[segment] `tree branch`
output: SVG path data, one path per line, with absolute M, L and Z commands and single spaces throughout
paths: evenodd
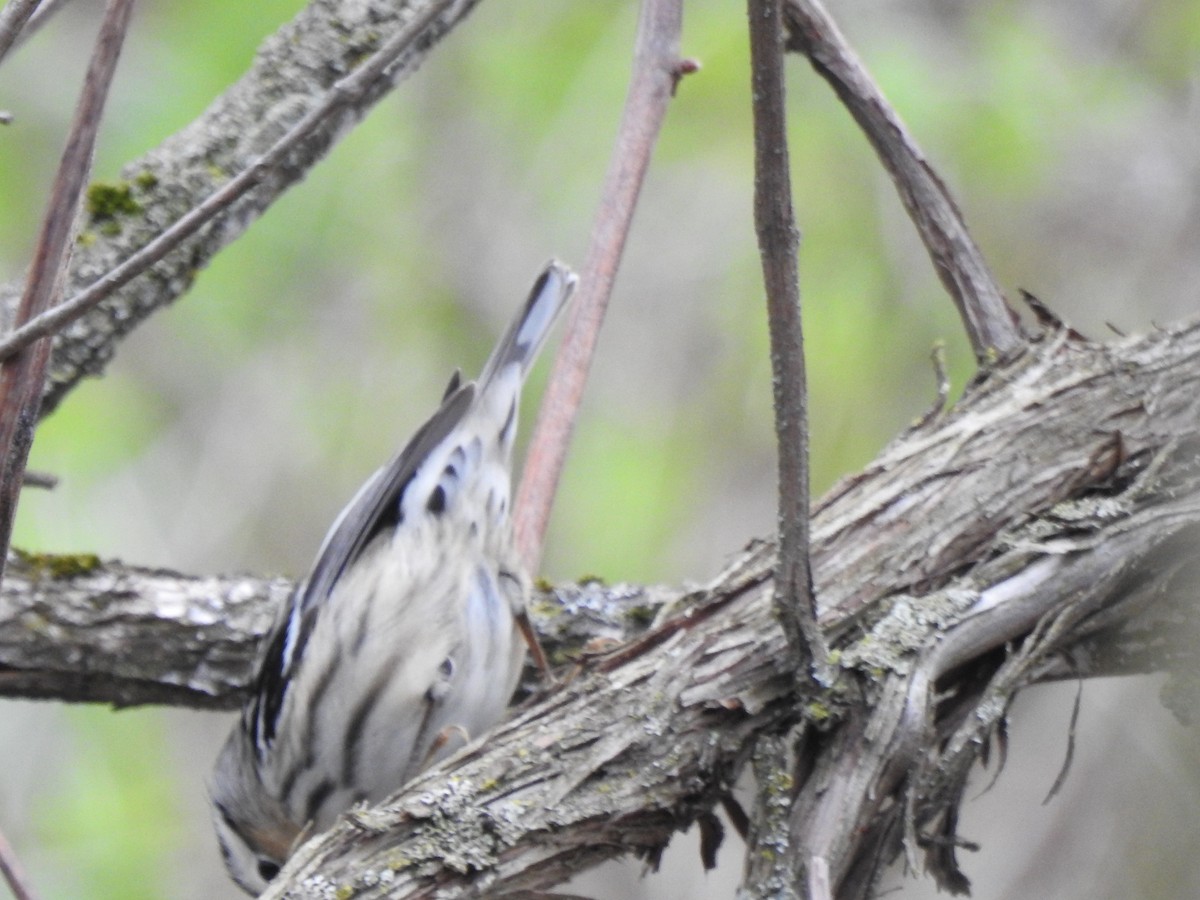
M 301 849 L 269 896 L 314 896 L 320 886 L 353 889 L 363 896 L 446 896 L 539 889 L 602 859 L 634 851 L 653 859 L 672 833 L 712 807 L 740 769 L 758 735 L 782 733 L 802 717 L 822 725 L 800 752 L 790 843 L 825 866 L 835 896 L 864 896 L 877 869 L 895 856 L 907 830 L 948 885 L 957 873 L 939 851 L 952 838 L 955 807 L 968 769 L 1018 688 L 1048 674 L 1065 654 L 1086 668 L 1104 658 L 1098 644 L 1129 628 L 1133 646 L 1145 646 L 1148 622 L 1185 619 L 1193 595 L 1192 570 L 1178 549 L 1200 533 L 1197 397 L 1200 393 L 1200 324 L 1100 345 L 1072 340 L 1060 331 L 972 386 L 954 409 L 901 435 L 867 470 L 839 484 L 814 510 L 812 559 L 823 624 L 841 667 L 834 688 L 797 691 L 772 603 L 775 551 L 771 543 L 752 544 L 712 584 L 667 602 L 654 629 L 604 656 L 590 656 L 562 689 L 532 704 L 480 743 L 417 779 L 392 805 L 357 813 Z M 270 615 L 262 587 L 234 592 L 235 581 L 214 582 L 190 598 L 169 582 L 124 585 L 104 566 L 56 576 L 46 563 L 28 559 L 12 566 L 14 581 L 0 597 L 0 659 L 11 668 L 0 681 L 7 693 L 19 655 L 31 651 L 47 665 L 74 664 L 98 684 L 106 667 L 125 665 L 148 647 L 169 647 L 169 633 L 234 627 L 213 597 L 237 593 L 229 619 Z M 132 591 L 163 609 L 90 656 L 55 643 L 76 606 L 55 595 L 60 587 L 96 590 L 103 583 L 113 600 L 81 604 L 114 628 Z M 253 643 L 224 636 L 223 652 L 193 653 L 184 673 L 160 677 L 181 695 L 194 690 L 195 671 L 230 705 L 248 672 Z M 539 601 L 532 610 L 538 622 L 576 620 L 603 596 L 634 597 L 625 621 L 645 619 L 655 602 L 593 586 L 563 595 L 558 616 Z M 607 636 L 626 633 L 618 615 Z M 267 592 L 281 599 L 288 587 L 280 582 Z
M 1026 341 L 1015 318 L 950 193 L 893 109 L 818 0 L 786 0 L 785 19 L 789 32 L 789 49 L 805 54 L 819 75 L 825 78 L 862 129 L 888 171 L 944 285 L 958 309 L 977 360 L 982 364 L 1018 351 Z
M 748 5 L 755 146 L 755 221 L 766 293 L 771 346 L 773 396 L 778 450 L 778 513 L 779 566 L 776 576 L 776 606 L 793 655 L 797 678 L 808 679 L 812 665 L 823 671 L 828 653 L 817 625 L 809 556 L 809 495 L 807 393 L 798 270 L 799 234 L 792 209 L 784 89 L 781 0 L 751 0 Z
M 291 127 L 317 106 L 339 80 L 432 8 L 442 8 L 446 0 L 400 0 L 366 5 L 348 0 L 312 0 L 301 13 L 262 45 L 249 72 L 211 105 L 202 116 L 142 158 L 125 167 L 119 184 L 103 187 L 103 193 L 114 192 L 119 203 L 91 203 L 83 225 L 86 240 L 76 249 L 65 291 L 70 298 L 102 278 L 237 175 L 251 167 Z M 82 377 L 101 373 L 120 340 L 151 314 L 177 298 L 220 249 L 240 235 L 283 191 L 298 181 L 387 92 L 417 68 L 431 48 L 473 8 L 479 0 L 450 0 L 442 14 L 415 36 L 410 46 L 357 96 L 351 98 L 286 155 L 286 159 L 241 200 L 224 209 L 196 235 L 55 337 L 41 414 L 48 414 Z M 11 285 L 0 288 L 0 307 L 7 312 L 2 326 L 11 327 L 17 289 Z
M 40 0 L 9 0 L 0 11 L 0 60 L 1 62 L 13 46 L 25 27 L 30 17 L 38 6 Z
M 737 775 L 754 735 L 773 732 L 797 720 L 798 709 L 826 725 L 790 820 L 794 845 L 803 848 L 808 896 L 865 896 L 872 875 L 899 850 L 904 809 L 913 808 L 913 833 L 959 802 L 966 765 L 973 761 L 1036 660 L 1067 648 L 1093 612 L 1127 601 L 1127 578 L 1148 576 L 1173 540 L 1200 530 L 1199 473 L 1195 450 L 1168 441 L 1154 452 L 1162 467 L 1154 474 L 1141 461 L 1113 475 L 1126 487 L 1103 500 L 1109 511 L 1087 523 L 1098 531 L 1080 538 L 1077 509 L 1096 502 L 1094 481 L 987 548 L 991 556 L 919 597 L 893 594 L 854 629 L 839 621 L 842 676 L 836 691 L 795 693 L 784 639 L 770 604 L 772 553 L 751 550 L 704 593 L 703 598 L 642 640 L 596 661 L 567 688 L 532 707 L 438 770 L 423 775 L 386 806 L 354 815 L 301 849 L 266 897 L 317 896 L 323 890 L 347 890 L 364 897 L 492 896 L 547 887 L 601 858 L 633 851 L 654 860 L 673 829 L 683 827 L 715 802 L 720 789 Z M 827 544 L 816 556 L 818 579 L 839 567 Z M 931 856 L 953 836 L 952 830 L 931 844 Z M 966 667 L 971 674 L 946 682 L 950 672 Z M 932 704 L 933 685 L 950 699 Z
M 537 571 L 553 500 L 565 461 L 573 428 L 638 197 L 671 98 L 681 75 L 693 68 L 681 66 L 679 43 L 682 20 L 682 0 L 642 0 L 635 44 L 633 70 L 613 153 L 605 177 L 575 300 L 568 312 L 563 341 L 558 350 L 526 455 L 515 504 L 514 536 L 519 553 L 530 571 Z
M 649 635 L 595 662 L 566 688 L 525 712 L 439 771 L 427 773 L 392 803 L 345 822 L 301 849 L 269 896 L 311 895 L 321 887 L 349 887 L 365 896 L 451 896 L 486 890 L 491 896 L 545 887 L 597 859 L 632 851 L 654 858 L 671 831 L 708 809 L 745 760 L 753 735 L 780 730 L 802 713 L 825 724 L 790 820 L 793 842 L 808 863 L 806 891 L 827 879 L 832 895 L 862 896 L 878 868 L 899 850 L 905 809 L 913 809 L 911 829 L 950 826 L 966 768 L 1037 661 L 1068 648 L 1098 612 L 1133 602 L 1131 579 L 1152 579 L 1174 540 L 1199 528 L 1196 378 L 1189 358 L 1200 346 L 1200 330 L 1194 328 L 1106 347 L 1074 343 L 1057 335 L 974 388 L 942 422 L 903 435 L 868 471 L 827 498 L 814 519 L 814 569 L 824 624 L 841 658 L 841 677 L 835 690 L 796 692 L 771 604 L 773 548 L 753 547 L 702 593 Z M 956 874 L 935 856 L 946 885 Z M 953 702 L 931 703 L 933 686 Z
M 237 709 L 245 701 L 254 672 L 259 642 L 295 585 L 290 579 L 241 576 L 198 577 L 101 560 L 91 555 L 38 555 L 18 553 L 10 557 L 7 577 L 0 591 L 0 696 L 106 703 L 117 706 L 165 704 L 204 709 Z M 622 642 L 645 630 L 660 607 L 680 596 L 680 590 L 661 587 L 606 587 L 593 583 L 559 588 L 535 598 L 531 613 L 556 665 L 568 665 L 591 642 Z
M 90 171 L 98 129 L 132 11 L 132 0 L 108 0 L 47 206 L 25 288 L 16 311 L 16 325 L 22 325 L 58 303 L 71 255 L 71 239 L 83 188 Z M 50 349 L 47 341 L 26 348 L 0 368 L 0 459 L 3 467 L 0 476 L 0 573 L 2 577 L 26 463 L 41 403 L 45 371 Z
M 357 102 L 376 84 L 385 71 L 413 47 L 429 27 L 450 5 L 450 0 L 434 0 L 365 62 L 330 88 L 322 100 L 246 168 L 195 206 L 155 238 L 85 289 L 18 328 L 0 341 L 0 360 L 6 359 L 38 338 L 53 334 L 91 309 L 159 261 L 253 189 L 275 174 L 282 162 L 300 146 L 327 127 L 334 116 Z

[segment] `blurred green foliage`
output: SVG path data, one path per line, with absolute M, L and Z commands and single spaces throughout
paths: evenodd
M 44 885 L 58 896 L 150 900 L 162 897 L 171 877 L 167 864 L 170 854 L 183 851 L 189 839 L 187 824 L 180 819 L 169 779 L 161 717 L 149 712 L 131 712 L 118 716 L 99 708 L 73 708 L 69 720 L 79 745 L 72 755 L 73 765 L 59 769 L 34 817 L 33 828 L 39 842 L 54 847 L 69 864 L 56 867 Z

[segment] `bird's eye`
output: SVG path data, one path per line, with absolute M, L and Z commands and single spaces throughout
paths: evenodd
M 272 860 L 264 859 L 259 859 L 257 869 L 259 875 L 264 881 L 269 882 L 280 872 L 280 865 Z

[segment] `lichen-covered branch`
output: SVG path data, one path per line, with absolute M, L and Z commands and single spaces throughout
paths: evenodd
M 772 612 L 774 545 L 754 543 L 707 586 L 663 597 L 594 585 L 541 597 L 533 610 L 541 626 L 602 622 L 590 655 L 569 667 L 563 688 L 536 698 L 483 742 L 416 780 L 392 805 L 360 812 L 301 849 L 268 896 L 315 897 L 331 886 L 363 896 L 465 896 L 541 889 L 600 860 L 634 851 L 653 858 L 671 834 L 711 808 L 741 768 L 757 736 L 795 730 L 788 845 L 804 849 L 783 862 L 799 896 L 824 877 L 836 896 L 864 896 L 877 869 L 900 852 L 906 834 L 948 888 L 963 887 L 951 854 L 956 806 L 966 773 L 1019 688 L 1037 679 L 1101 673 L 1105 661 L 1162 669 L 1185 645 L 1156 637 L 1150 622 L 1180 622 L 1194 593 L 1189 545 L 1200 532 L 1197 398 L 1200 394 L 1200 324 L 1098 346 L 1059 332 L 973 385 L 955 408 L 897 438 L 869 468 L 838 485 L 818 506 L 813 519 L 813 567 L 822 620 L 840 670 L 833 688 L 799 694 L 786 662 L 785 641 Z M 287 584 L 231 579 L 189 583 L 167 573 L 125 571 L 83 560 L 74 569 L 60 559 L 22 561 L 0 599 L 0 692 L 34 683 L 39 667 L 115 690 L 73 695 L 113 701 L 159 699 L 232 705 L 243 689 L 255 643 Z M 90 611 L 104 640 L 69 651 L 75 609 Z M 656 614 L 660 620 L 639 638 L 610 647 Z M 129 667 L 142 655 L 159 660 L 144 672 Z M 624 597 L 620 614 L 594 616 Z
M 91 555 L 43 555 L 17 552 L 11 556 L 0 596 L 0 696 L 105 703 L 117 706 L 164 704 L 206 709 L 237 709 L 246 698 L 260 642 L 294 584 L 289 579 L 246 575 L 202 577 L 105 561 Z M 531 611 L 554 662 L 564 665 L 588 644 L 620 642 L 648 628 L 657 610 L 681 592 L 661 587 L 621 587 L 589 583 L 548 590 L 537 597 Z
M 118 706 L 158 703 L 206 708 L 234 708 L 240 704 L 251 678 L 258 643 L 292 586 L 285 580 L 242 576 L 201 578 L 101 561 L 91 555 L 42 557 L 18 552 L 10 558 L 0 597 L 0 695 L 108 703 Z
M 305 9 L 261 46 L 249 71 L 195 121 L 138 160 L 125 166 L 119 184 L 94 187 L 64 293 L 68 298 L 99 279 L 239 173 L 251 166 L 276 140 L 322 100 L 323 95 L 413 19 L 443 0 L 312 0 Z M 119 340 L 152 313 L 179 297 L 220 249 L 240 235 L 284 191 L 299 180 L 389 90 L 417 68 L 430 49 L 475 6 L 478 0 L 455 0 L 367 90 L 348 99 L 241 200 L 225 208 L 209 225 L 141 276 L 69 326 L 55 338 L 41 413 L 49 413 L 81 377 L 98 374 L 110 359 Z M 0 286 L 0 325 L 9 328 L 18 287 Z

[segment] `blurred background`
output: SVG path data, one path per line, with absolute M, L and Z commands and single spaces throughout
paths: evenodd
M 453 367 L 475 371 L 546 257 L 581 263 L 628 76 L 636 7 L 632 2 L 539 3 L 485 3 L 320 166 L 199 277 L 190 295 L 130 338 L 104 378 L 83 384 L 39 430 L 30 465 L 61 477 L 57 490 L 24 495 L 15 543 L 30 550 L 88 552 L 187 571 L 303 574 L 333 517 L 362 481 L 432 409 Z M 1143 330 L 1196 313 L 1200 264 L 1200 4 L 1124 0 L 845 1 L 832 11 L 955 194 L 1007 292 L 1029 288 L 1089 337 Z M 551 529 L 546 577 L 704 582 L 749 538 L 770 533 L 774 519 L 774 457 L 767 339 L 751 210 L 752 156 L 744 4 L 695 0 L 687 4 L 683 50 L 704 66 L 680 85 L 642 198 Z M 886 176 L 823 82 L 797 57 L 789 63 L 790 126 L 810 383 L 814 496 L 861 466 L 935 399 L 930 349 L 945 340 L 956 392 L 972 371 L 962 332 Z M 1064 756 L 1074 685 L 1026 691 L 1013 708 L 1009 764 L 991 791 L 982 772 L 960 830 L 983 847 L 962 860 L 980 898 L 1170 898 L 1200 895 L 1191 821 L 1200 798 L 1196 741 L 1158 706 L 1156 678 L 1085 684 L 1075 764 L 1062 794 L 1042 805 Z M 0 704 L 0 822 L 45 898 L 233 898 L 210 833 L 204 783 L 232 714 Z M 301 7 L 300 0 L 194 5 L 142 0 L 110 101 L 94 176 L 103 180 L 189 121 L 246 68 L 258 43 Z M 16 116 L 0 133 L 0 279 L 22 277 L 102 4 L 79 0 L 0 67 L 0 106 Z M 606 898 L 731 897 L 739 876 L 740 842 L 729 837 L 717 872 L 700 874 L 695 834 L 677 837 L 658 876 L 616 863 L 581 878 L 571 889 Z M 932 897 L 933 885 L 896 869 L 889 897 Z M 546 367 L 527 394 L 529 423 Z

